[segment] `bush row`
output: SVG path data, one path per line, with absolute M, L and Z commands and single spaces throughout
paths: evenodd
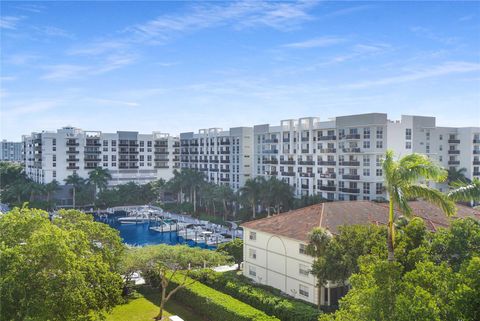
M 192 277 L 198 280 L 202 283 L 242 301 L 258 309 L 263 311 L 269 315 L 275 316 L 283 321 L 316 321 L 321 312 L 311 305 L 294 299 L 290 299 L 280 295 L 279 291 L 275 294 L 265 289 L 265 287 L 261 287 L 252 284 L 242 276 L 238 276 L 231 272 L 221 273 L 215 272 L 211 270 L 203 270 L 193 272 Z
M 232 321 L 281 321 L 278 319 L 268 315 L 261 311 L 228 295 L 213 289 L 201 283 L 197 282 L 181 289 L 174 295 L 175 299 L 192 308 L 197 312 L 213 320 Z M 171 285 L 176 286 L 178 285 L 175 280 L 171 280 Z M 188 277 L 187 282 L 192 281 Z

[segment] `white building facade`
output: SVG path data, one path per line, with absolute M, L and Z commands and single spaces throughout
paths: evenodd
M 23 162 L 24 157 L 23 156 L 23 143 L 21 142 L 10 142 L 5 140 L 1 140 L 3 141 L 0 141 L 0 161 L 17 162 L 17 163 L 22 162 Z
M 54 132 L 33 133 L 23 137 L 25 149 L 25 169 L 27 176 L 37 182 L 45 184 L 55 180 L 61 183 L 71 174 L 76 173 L 83 178 L 87 178 L 90 171 L 98 167 L 108 169 L 112 176 L 109 185 L 122 184 L 131 181 L 142 184 L 161 178 L 168 179 L 173 176 L 173 168 L 180 168 L 179 155 L 179 144 L 178 139 L 162 133 L 143 134 L 121 131 L 114 133 L 104 133 L 97 131 L 86 131 L 71 127 L 65 127 Z

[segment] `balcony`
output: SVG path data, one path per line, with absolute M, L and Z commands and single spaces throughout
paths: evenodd
M 480 144 L 480 139 L 473 139 L 473 144 Z
M 157 148 L 168 148 L 168 143 L 166 142 L 155 142 L 154 147 Z
M 473 163 L 473 165 L 480 165 L 480 160 L 474 160 Z
M 301 153 L 305 153 L 303 154 L 308 153 L 309 153 L 309 149 L 303 149 L 302 148 Z
M 228 163 L 226 164 L 230 163 L 230 159 L 223 159 L 219 161 L 221 162 L 219 163 L 225 163 L 223 164 Z
M 308 142 L 309 141 L 309 137 L 301 137 L 301 141 L 304 142 Z
M 321 149 L 319 150 L 321 154 L 322 153 L 336 153 L 336 149 L 334 148 L 324 148 L 326 149 Z
M 160 151 L 155 151 L 154 154 L 161 155 L 166 155 L 170 153 L 166 150 L 162 150 Z
M 326 191 L 336 191 L 336 186 L 321 185 L 320 187 L 319 185 L 319 190 Z
M 208 162 L 213 163 L 219 163 L 219 160 L 217 159 L 212 159 Z
M 341 178 L 348 180 L 359 180 L 360 178 L 360 176 L 359 175 L 345 174 L 341 176 L 343 177 Z
M 336 161 L 318 161 L 317 163 L 318 165 L 329 166 L 334 166 L 336 165 Z
M 361 149 L 357 147 L 354 147 L 350 148 L 343 148 L 342 151 L 344 153 L 360 153 L 361 151 Z
M 321 141 L 332 140 L 336 140 L 336 136 L 334 135 L 328 135 L 326 136 L 319 136 L 318 135 L 317 140 Z
M 102 145 L 98 142 L 88 142 L 87 141 L 86 146 L 91 147 L 99 147 Z
M 223 150 L 219 152 L 221 153 L 219 154 L 230 154 L 230 150 Z
M 222 141 L 221 140 L 220 145 L 230 145 L 230 141 L 228 140 L 226 141 Z
M 448 154 L 453 155 L 451 154 L 456 155 L 460 154 L 460 150 L 448 150 Z
M 221 176 L 220 181 L 225 182 L 229 182 L 230 180 L 230 178 L 226 178 L 222 177 Z
M 261 161 L 265 164 L 278 164 L 278 160 L 274 159 L 269 159 L 271 160 L 265 159 L 264 159 Z
M 450 144 L 459 144 L 460 142 L 460 140 L 458 139 L 449 139 L 448 142 Z
M 206 168 L 199 168 L 200 171 L 208 171 L 208 169 Z
M 67 166 L 66 169 L 69 170 L 77 170 L 80 168 L 77 166 Z
M 283 138 L 283 142 L 286 143 L 290 142 L 290 138 L 289 137 L 287 138 Z
M 343 161 L 339 162 L 339 165 L 342 166 L 360 166 L 360 162 L 358 161 L 344 161 L 342 162 Z
M 315 165 L 315 163 L 312 159 L 311 161 L 298 161 L 298 164 L 301 165 Z
M 86 163 L 87 162 L 91 162 L 89 161 L 94 162 L 99 162 L 102 160 L 99 158 L 85 158 Z
M 85 150 L 84 153 L 87 154 L 99 154 L 102 152 L 98 150 Z
M 278 139 L 274 138 L 276 139 L 266 139 L 262 142 L 267 143 L 278 143 Z
M 167 162 L 170 160 L 167 158 L 154 158 L 154 161 L 157 162 Z
M 473 172 L 473 176 L 480 176 L 480 171 L 478 172 Z
M 176 141 L 173 145 L 174 148 L 176 148 L 180 147 L 180 144 L 177 142 Z
M 460 165 L 460 161 L 455 161 L 457 160 L 453 161 L 448 161 L 448 165 Z
M 268 175 L 277 176 L 278 175 L 278 171 L 267 171 L 266 174 Z
M 220 171 L 219 170 L 218 168 L 209 168 L 209 171 L 216 172 Z
M 66 144 L 66 146 L 79 146 L 79 143 L 70 141 L 67 141 Z
M 195 147 L 199 146 L 198 142 L 190 142 L 189 146 L 191 146 Z
M 361 191 L 357 188 L 339 188 L 340 193 L 341 192 L 350 193 L 354 193 L 356 194 L 360 192 Z
M 170 167 L 166 164 L 165 164 L 157 165 L 157 164 L 153 167 L 156 168 L 168 168 Z
M 289 165 L 295 165 L 295 161 L 293 160 L 280 160 L 280 164 Z
M 79 151 L 75 150 L 67 150 L 66 153 L 69 154 L 79 154 Z
M 313 177 L 315 176 L 314 173 L 308 173 L 300 172 L 299 175 L 300 173 L 300 177 Z
M 281 175 L 284 176 L 295 176 L 295 172 L 281 172 Z
M 480 154 L 480 150 L 473 150 L 473 154 L 477 155 Z
M 301 188 L 304 189 L 309 189 L 309 185 L 307 184 L 301 184 Z
M 77 158 L 67 158 L 66 161 L 69 162 L 77 162 L 80 160 Z
M 99 166 L 93 165 L 87 165 L 83 167 L 85 168 L 83 169 L 94 169 L 98 167 Z
M 360 137 L 360 134 L 347 134 L 345 138 L 349 140 L 356 140 L 360 139 L 361 135 Z
M 278 152 L 278 150 L 277 149 L 274 149 L 270 150 L 264 150 L 263 153 L 268 154 L 277 154 Z
M 230 169 L 228 168 L 226 169 L 220 169 L 221 172 L 228 173 L 230 172 Z
M 322 178 L 329 178 L 334 179 L 336 178 L 336 174 L 334 173 L 322 173 L 324 174 L 320 174 L 319 177 Z

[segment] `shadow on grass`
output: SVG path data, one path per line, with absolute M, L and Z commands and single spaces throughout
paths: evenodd
M 197 313 L 191 308 L 186 305 L 182 302 L 172 299 L 171 299 L 166 303 L 165 310 L 173 315 L 177 315 L 186 321 L 211 321 L 211 320 L 202 316 Z M 149 301 L 159 307 L 160 303 L 160 290 L 149 286 L 143 285 L 135 288 L 135 289 Z

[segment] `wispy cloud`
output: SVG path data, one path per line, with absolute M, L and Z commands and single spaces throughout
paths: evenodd
M 458 38 L 454 37 L 444 36 L 434 32 L 428 28 L 423 27 L 419 26 L 415 26 L 410 28 L 410 30 L 418 36 L 432 40 L 448 45 L 450 45 L 454 44 L 458 42 Z
M 17 26 L 20 21 L 24 19 L 24 16 L 2 16 L 4 17 L 0 17 L 0 29 L 4 29 L 13 30 L 17 29 Z
M 140 106 L 140 104 L 136 102 L 119 100 L 112 99 L 96 98 L 87 99 L 96 104 L 102 105 L 113 106 L 117 106 L 132 107 L 136 107 Z
M 70 79 L 81 78 L 86 75 L 84 74 L 91 69 L 85 66 L 70 64 L 59 64 L 55 65 L 44 67 L 49 71 L 40 78 L 47 80 L 61 80 Z
M 339 9 L 326 14 L 321 17 L 323 18 L 329 18 L 347 15 L 361 11 L 373 8 L 373 6 L 371 5 L 358 5 L 360 6 L 355 6 Z
M 40 13 L 44 11 L 46 7 L 42 5 L 36 4 L 20 4 L 13 7 L 16 9 L 17 9 L 30 12 L 33 13 Z
M 73 38 L 73 34 L 61 28 L 56 27 L 52 26 L 34 26 L 33 28 L 35 32 L 48 37 L 56 37 Z
M 299 42 L 290 43 L 285 45 L 284 46 L 284 47 L 301 49 L 308 48 L 322 47 L 326 47 L 334 45 L 345 42 L 346 40 L 347 39 L 335 36 L 321 36 L 323 37 L 319 37 Z
M 453 61 L 451 62 L 446 62 L 440 65 L 426 68 L 401 75 L 382 78 L 375 80 L 369 80 L 345 85 L 340 87 L 347 89 L 361 89 L 378 86 L 390 85 L 403 83 L 425 79 L 462 73 L 476 72 L 480 71 L 480 63 L 475 63 L 459 61 Z

